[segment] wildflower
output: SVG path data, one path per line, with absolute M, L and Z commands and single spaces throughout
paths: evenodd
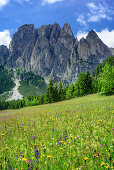
M 105 169 L 109 169 L 109 165 L 105 167 L 107 168 Z
M 93 154 L 94 159 L 97 155 L 95 154 Z
M 36 148 L 34 151 L 35 151 L 35 157 L 38 158 L 39 158 L 39 152 Z
M 31 159 L 30 160 L 29 158 L 28 163 L 30 163 Z
M 54 133 L 54 128 L 52 130 Z
M 61 151 L 63 148 L 60 148 Z
M 87 133 L 87 131 L 84 132 Z
M 101 166 L 104 166 L 106 164 L 103 162 L 102 161 Z
M 5 147 L 5 151 L 6 150 L 9 148 Z
M 5 134 L 1 134 L 1 136 L 5 136 Z
M 17 168 L 14 169 L 17 170 Z
M 43 157 L 46 155 L 42 154 Z
M 71 139 L 73 138 L 72 134 L 71 137 L 70 135 Z
M 84 157 L 84 160 L 87 161 L 88 159 L 88 157 Z
M 25 162 L 28 160 L 26 158 L 22 158 L 22 161 Z
M 24 157 L 24 154 L 21 154 L 22 157 Z
M 21 168 L 21 170 L 24 170 L 24 168 Z
M 50 155 L 47 156 L 49 159 L 53 157 Z

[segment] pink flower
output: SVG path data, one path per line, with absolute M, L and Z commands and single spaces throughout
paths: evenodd
M 31 159 L 30 160 L 29 158 L 28 163 L 30 163 Z

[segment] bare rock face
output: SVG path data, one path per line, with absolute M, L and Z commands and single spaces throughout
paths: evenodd
M 1 45 L 0 48 L 0 65 L 6 66 L 7 62 L 7 59 L 9 55 L 9 51 L 7 47 L 3 45 Z
M 92 30 L 90 31 L 85 39 L 83 37 L 79 42 L 74 36 L 71 29 L 70 25 L 66 22 L 61 30 L 59 24 L 55 23 L 53 25 L 49 24 L 50 25 L 44 25 L 37 29 L 34 28 L 34 25 L 30 24 L 19 27 L 18 31 L 14 34 L 8 51 L 7 47 L 0 46 L 0 62 L 9 67 L 16 67 L 21 66 L 29 70 L 33 70 L 43 76 L 47 81 L 51 77 L 56 81 L 62 80 L 69 83 L 75 81 L 79 75 L 81 71 L 86 71 L 87 68 L 92 73 L 93 69 L 97 66 L 97 64 L 102 62 L 106 59 L 111 56 L 111 52 L 109 48 L 103 43 L 96 33 Z
M 14 34 L 12 40 L 10 44 L 9 51 L 8 65 L 14 67 L 18 66 L 16 64 L 17 59 L 20 57 L 22 57 L 23 54 L 26 49 L 27 45 L 30 43 L 31 39 L 33 39 L 35 32 L 35 30 L 34 25 L 30 24 L 30 25 L 25 24 L 27 25 L 24 25 L 20 27 L 19 27 L 18 31 Z

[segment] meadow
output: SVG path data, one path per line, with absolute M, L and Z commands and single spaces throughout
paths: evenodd
M 39 169 L 44 170 L 73 170 L 77 169 L 86 170 L 95 170 L 114 169 L 114 164 L 113 159 L 114 153 L 113 149 L 114 141 L 113 134 L 114 136 L 114 125 L 113 121 L 114 107 L 114 96 L 101 96 L 97 94 L 92 94 L 94 95 L 90 95 L 56 103 L 42 105 L 31 107 L 26 107 L 22 109 L 14 110 L 0 111 L 0 168 L 4 170 L 33 170 Z

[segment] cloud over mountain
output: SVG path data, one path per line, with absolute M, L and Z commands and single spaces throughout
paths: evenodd
M 110 47 L 114 48 L 114 30 L 110 31 L 107 29 L 105 29 L 100 32 L 96 32 L 100 39 L 109 47 Z M 79 41 L 82 37 L 86 38 L 87 34 L 87 32 L 80 31 L 77 33 L 77 37 Z
M 2 32 L 0 32 L 0 45 L 6 45 L 8 48 L 11 40 L 10 33 L 10 31 L 9 30 L 5 30 Z

